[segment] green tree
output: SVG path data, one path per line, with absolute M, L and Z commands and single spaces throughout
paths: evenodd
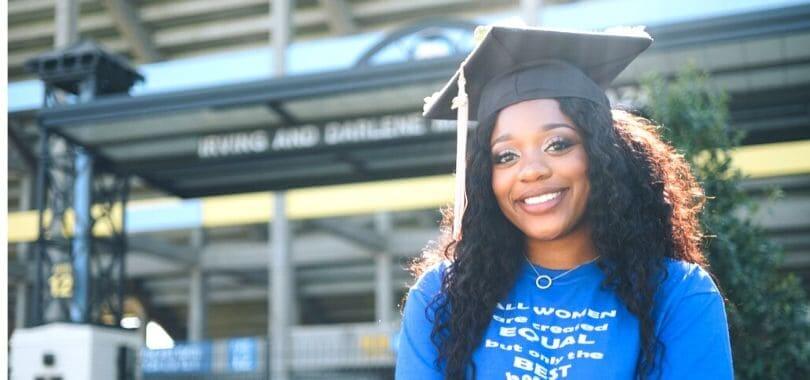
M 810 379 L 810 327 L 808 301 L 798 278 L 779 270 L 783 258 L 780 247 L 768 240 L 762 228 L 756 225 L 747 215 L 752 215 L 758 205 L 739 187 L 744 175 L 732 166 L 729 153 L 740 144 L 744 133 L 729 126 L 728 96 L 710 84 L 707 75 L 692 66 L 678 74 L 674 80 L 668 81 L 658 76 L 647 77 L 642 83 L 644 114 L 663 127 L 664 136 L 686 157 L 703 186 L 708 199 L 701 220 L 707 237 L 704 250 L 709 260 L 711 268 L 727 300 L 726 305 L 730 326 L 735 372 L 738 379 Z

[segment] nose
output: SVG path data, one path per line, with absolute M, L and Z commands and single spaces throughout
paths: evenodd
M 545 179 L 551 176 L 551 168 L 543 160 L 539 159 L 535 159 L 526 163 L 521 169 L 518 175 L 518 179 L 523 182 L 531 182 L 540 180 Z

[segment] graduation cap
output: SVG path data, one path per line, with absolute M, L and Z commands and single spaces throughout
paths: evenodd
M 491 26 L 476 28 L 475 35 L 478 44 L 462 63 L 454 75 L 440 91 L 425 99 L 424 116 L 430 119 L 458 119 L 457 138 L 456 189 L 455 198 L 453 236 L 457 239 L 461 238 L 460 224 L 466 204 L 465 179 L 466 138 L 468 120 L 491 121 L 501 109 L 513 104 L 532 99 L 571 97 L 586 99 L 610 107 L 604 90 L 632 61 L 652 43 L 652 38 L 641 28 L 619 28 L 601 32 L 582 32 L 546 29 Z

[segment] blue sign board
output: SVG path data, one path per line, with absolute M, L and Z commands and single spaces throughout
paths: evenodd
M 212 365 L 212 347 L 210 342 L 194 343 L 178 344 L 174 348 L 170 349 L 151 350 L 147 349 L 142 350 L 142 367 L 143 373 L 210 373 Z
M 255 371 L 258 367 L 258 339 L 254 338 L 238 338 L 228 340 L 228 367 L 229 371 L 238 372 L 250 372 Z

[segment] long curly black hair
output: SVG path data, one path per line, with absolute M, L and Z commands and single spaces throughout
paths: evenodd
M 592 227 L 591 237 L 600 256 L 599 267 L 606 275 L 602 286 L 614 291 L 627 308 L 639 321 L 642 352 L 635 370 L 640 378 L 656 371 L 656 362 L 665 348 L 654 332 L 653 299 L 662 279 L 666 277 L 663 258 L 672 258 L 707 266 L 700 249 L 702 238 L 698 217 L 706 198 L 683 157 L 661 139 L 657 127 L 647 120 L 623 111 L 612 111 L 603 105 L 577 98 L 557 98 L 561 111 L 571 119 L 580 131 L 589 161 L 588 177 L 591 185 L 585 216 Z M 490 139 L 495 120 L 484 120 L 470 137 L 467 161 L 467 187 L 468 206 L 462 220 L 463 239 L 455 241 L 450 232 L 453 216 L 449 209 L 444 210 L 440 240 L 424 250 L 422 257 L 413 264 L 412 270 L 417 276 L 438 261 L 452 262 L 443 278 L 441 295 L 434 298 L 429 308 L 435 312 L 431 337 L 439 352 L 436 364 L 443 368 L 447 379 L 462 379 L 469 368 L 475 376 L 475 366 L 470 357 L 481 341 L 497 302 L 503 299 L 514 284 L 525 253 L 525 236 L 501 212 L 492 189 Z

